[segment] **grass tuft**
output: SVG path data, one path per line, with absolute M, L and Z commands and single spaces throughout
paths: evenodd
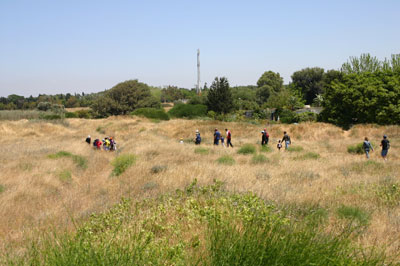
M 208 155 L 209 153 L 209 149 L 200 147 L 198 149 L 197 147 L 194 151 L 194 153 L 204 155 Z
M 271 152 L 272 151 L 271 147 L 267 145 L 263 145 L 262 147 L 261 145 L 260 152 L 266 152 L 264 153 Z
M 287 151 L 292 152 L 299 152 L 303 151 L 303 147 L 299 146 L 289 146 L 287 150 Z
M 217 162 L 220 164 L 230 165 L 234 165 L 235 164 L 235 160 L 233 159 L 234 158 L 228 155 L 224 155 L 226 156 L 223 156 L 217 159 Z
M 369 221 L 370 217 L 370 216 L 367 212 L 360 208 L 356 206 L 348 206 L 342 205 L 337 209 L 337 213 L 339 217 L 353 221 L 357 221 L 360 225 L 367 225 Z
M 129 167 L 135 163 L 136 159 L 135 155 L 129 154 L 125 154 L 117 157 L 111 163 L 114 168 L 112 172 L 113 177 L 114 176 L 118 176 L 124 173 Z
M 48 158 L 52 159 L 56 159 L 66 157 L 72 158 L 73 162 L 78 166 L 83 169 L 86 169 L 87 167 L 87 159 L 84 157 L 80 155 L 75 155 L 69 152 L 65 151 L 60 151 L 59 153 L 53 154 L 48 155 Z
M 72 176 L 70 171 L 68 170 L 61 170 L 63 171 L 59 172 L 58 176 L 61 181 L 65 183 L 70 183 L 72 180 Z
M 354 145 L 349 145 L 347 148 L 347 152 L 353 154 L 364 154 L 363 144 L 361 143 Z
M 300 155 L 294 158 L 296 160 L 307 160 L 311 159 L 313 160 L 321 158 L 319 157 L 321 156 L 317 153 L 313 152 L 308 152 L 302 155 Z
M 256 147 L 252 144 L 245 144 L 238 150 L 238 154 L 255 154 L 256 152 Z
M 4 192 L 5 190 L 5 186 L 1 184 L 0 185 L 0 193 Z
M 259 155 L 254 155 L 252 158 L 251 162 L 254 164 L 261 164 L 269 162 L 269 160 L 266 156 L 262 154 L 257 154 Z

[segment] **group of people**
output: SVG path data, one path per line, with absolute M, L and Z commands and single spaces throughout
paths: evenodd
M 99 139 L 95 139 L 93 142 L 93 147 L 98 150 L 101 150 L 102 148 L 107 151 L 115 151 L 117 148 L 116 143 L 113 137 L 105 137 L 105 138 L 101 140 Z M 89 134 L 87 138 L 86 137 L 86 141 L 90 146 L 91 142 L 91 137 Z
M 217 128 L 215 128 L 214 133 L 214 145 L 219 145 L 219 142 L 221 142 L 221 144 L 224 148 L 225 146 L 225 139 Z M 232 147 L 233 149 L 232 139 L 232 135 L 230 130 L 226 129 L 225 130 L 227 143 L 226 147 Z
M 387 137 L 385 134 L 382 139 L 380 145 L 382 148 L 381 154 L 382 158 L 386 161 L 389 148 L 390 148 L 390 142 Z M 369 151 L 374 151 L 372 144 L 369 142 L 368 137 L 364 137 L 363 148 L 366 155 L 366 158 L 369 159 L 370 157 L 369 153 L 371 152 Z

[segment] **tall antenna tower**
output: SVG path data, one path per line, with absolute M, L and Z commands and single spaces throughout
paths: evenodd
M 200 94 L 200 51 L 198 48 L 197 53 L 197 81 L 196 90 L 197 94 Z

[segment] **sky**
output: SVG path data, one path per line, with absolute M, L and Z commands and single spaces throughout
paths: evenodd
M 352 56 L 368 53 L 381 59 L 400 52 L 400 0 L 373 0 L 300 1 L 238 1 L 234 0 L 204 1 L 177 0 L 165 1 L 74 0 L 64 1 L 0 0 L 0 96 L 16 94 L 25 96 L 43 94 L 97 92 L 110 88 L 122 81 L 135 79 L 153 86 L 173 85 L 186 88 L 193 88 L 197 82 L 196 53 L 200 48 L 201 82 L 210 85 L 215 77 L 227 76 L 231 86 L 242 85 L 254 85 L 262 74 L 269 70 L 280 73 L 286 84 L 290 82 L 290 77 L 294 72 L 307 67 L 321 67 L 325 69 L 337 69 Z

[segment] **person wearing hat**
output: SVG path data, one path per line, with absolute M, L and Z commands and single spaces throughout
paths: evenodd
M 89 134 L 87 138 L 86 137 L 86 141 L 90 146 L 91 142 L 91 137 Z
M 380 145 L 382 148 L 381 154 L 382 158 L 386 161 L 387 160 L 387 156 L 389 148 L 390 148 L 390 144 L 389 140 L 388 140 L 386 135 L 384 135 Z
M 201 137 L 199 131 L 200 130 L 196 130 L 195 144 L 198 145 L 201 143 Z

